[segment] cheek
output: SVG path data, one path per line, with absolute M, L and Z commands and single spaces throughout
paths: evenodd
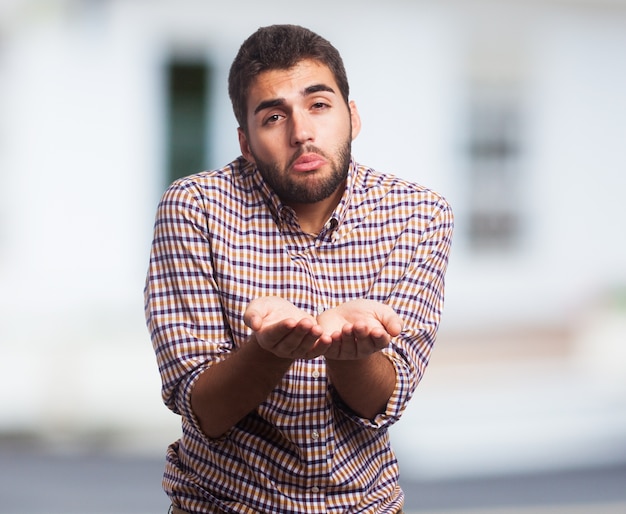
M 278 134 L 273 134 L 268 137 L 260 138 L 254 141 L 251 147 L 251 151 L 260 159 L 266 161 L 273 161 L 280 160 L 284 152 L 284 146 L 281 141 L 281 136 Z
M 349 116 L 341 116 L 341 117 L 326 121 L 323 127 L 323 133 L 329 135 L 328 142 L 332 143 L 341 142 L 341 145 L 347 139 L 351 139 L 353 132 L 353 127 Z

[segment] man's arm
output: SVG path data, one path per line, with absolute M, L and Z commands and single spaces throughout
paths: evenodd
M 243 318 L 253 332 L 247 343 L 225 360 L 215 364 L 202 373 L 194 385 L 191 396 L 192 408 L 204 433 L 209 437 L 216 438 L 222 435 L 265 400 L 287 371 L 295 359 L 312 358 L 324 352 L 330 343 L 330 337 L 322 334 L 322 329 L 313 318 L 281 298 L 263 298 L 250 303 Z
M 404 253 L 395 258 L 407 264 L 401 276 L 384 268 L 379 276 L 394 284 L 393 290 L 384 296 L 385 304 L 370 300 L 357 300 L 341 305 L 318 316 L 318 320 L 325 328 L 334 331 L 333 341 L 337 340 L 337 330 L 342 330 L 342 344 L 333 346 L 325 353 L 329 376 L 342 399 L 356 413 L 371 420 L 378 414 L 388 411 L 390 418 L 398 419 L 424 372 L 438 327 L 444 299 L 444 278 L 447 265 L 453 227 L 453 213 L 444 198 L 426 191 L 429 201 L 413 205 L 413 217 L 398 236 L 395 247 L 414 250 L 409 259 Z M 388 346 L 392 337 L 397 337 L 397 344 L 402 350 L 402 355 L 379 351 Z M 423 221 L 428 215 L 429 219 L 426 227 Z M 416 235 L 420 236 L 416 245 Z
M 368 300 L 356 300 L 339 306 L 320 315 L 317 320 L 328 331 L 332 331 L 333 344 L 325 353 L 329 378 L 344 403 L 359 416 L 370 419 L 383 412 L 394 390 L 396 382 L 396 373 L 393 364 L 380 350 L 386 347 L 392 338 L 400 334 L 402 327 L 401 320 L 390 307 L 384 304 Z
M 211 438 L 218 438 L 264 401 L 292 364 L 292 359 L 278 357 L 260 347 L 253 335 L 248 342 L 228 358 L 212 366 L 202 373 L 194 385 L 191 396 L 192 408 L 204 433 Z
M 395 387 L 396 376 L 394 367 L 390 360 L 381 353 L 377 352 L 363 359 L 353 360 L 333 360 L 327 359 L 327 369 L 330 380 L 344 403 L 355 413 L 359 416 L 366 419 L 373 419 L 379 414 L 384 412 Z

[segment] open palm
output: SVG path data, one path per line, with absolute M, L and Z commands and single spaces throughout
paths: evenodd
M 342 304 L 319 315 L 317 321 L 323 328 L 325 333 L 330 334 L 333 342 L 324 355 L 327 359 L 348 360 L 364 358 L 380 350 L 388 345 L 392 337 L 396 336 L 401 332 L 402 323 L 399 317 L 392 308 L 385 304 L 371 300 L 359 299 Z
M 298 359 L 303 358 L 308 359 L 313 358 L 325 352 L 331 340 L 329 335 L 325 335 L 323 330 L 314 317 L 299 309 L 290 302 L 279 297 L 264 297 L 251 301 L 244 314 L 244 321 L 248 327 L 252 329 L 258 343 L 262 348 L 273 353 L 277 356 L 283 358 Z

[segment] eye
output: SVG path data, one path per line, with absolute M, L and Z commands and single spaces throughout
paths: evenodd
M 272 114 L 266 117 L 263 122 L 263 125 L 270 125 L 279 121 L 284 117 L 280 114 L 275 113 L 277 114 Z
M 316 102 L 312 105 L 312 109 L 315 110 L 323 110 L 331 107 L 330 106 L 330 105 L 324 102 Z

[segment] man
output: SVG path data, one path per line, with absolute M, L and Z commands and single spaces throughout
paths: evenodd
M 453 223 L 450 208 L 442 197 L 418 185 L 363 167 L 351 159 L 351 141 L 359 134 L 360 120 L 338 52 L 328 41 L 304 28 L 286 25 L 261 28 L 244 42 L 230 69 L 229 92 L 239 126 L 238 135 L 242 156 L 221 169 L 204 172 L 175 182 L 166 191 L 159 206 L 146 288 L 146 315 L 162 378 L 164 402 L 182 418 L 182 438 L 169 447 L 163 485 L 171 500 L 173 512 L 204 513 L 401 513 L 404 496 L 398 484 L 398 467 L 388 439 L 388 427 L 399 419 L 426 368 L 443 304 L 443 287 Z

